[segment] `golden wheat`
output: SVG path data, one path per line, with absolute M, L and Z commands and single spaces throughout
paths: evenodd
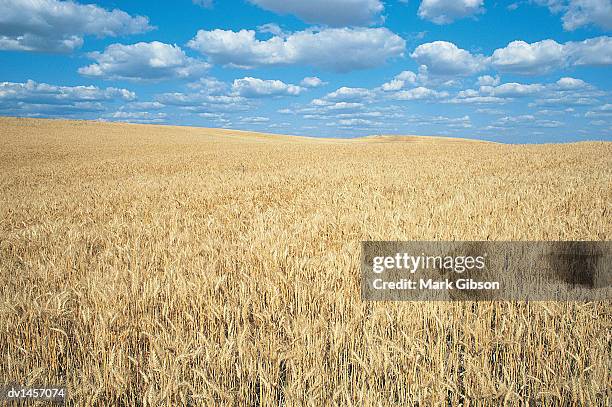
M 608 303 L 414 303 L 362 302 L 360 298 L 359 247 L 362 240 L 609 240 L 612 235 L 612 142 L 524 146 L 421 137 L 381 137 L 358 140 L 324 140 L 207 129 L 0 118 L 0 383 L 67 384 L 70 405 L 421 405 L 609 405 L 611 401 L 611 311 Z

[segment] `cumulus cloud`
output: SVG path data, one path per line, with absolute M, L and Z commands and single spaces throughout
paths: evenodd
M 132 100 L 136 98 L 135 93 L 125 89 L 111 87 L 104 89 L 99 88 L 95 86 L 60 86 L 37 82 L 30 80 L 24 83 L 4 82 L 0 83 L 0 100 L 22 101 L 42 103 L 57 103 L 83 101 L 98 101 L 114 99 Z
M 390 81 L 385 83 L 381 86 L 381 89 L 386 92 L 395 91 L 397 91 L 403 88 L 405 84 L 404 81 L 398 79 L 394 79 Z
M 466 76 L 474 74 L 485 69 L 487 65 L 488 59 L 481 55 L 473 55 L 469 51 L 459 48 L 454 43 L 443 41 L 436 41 L 429 43 L 421 44 L 415 49 L 411 56 L 416 62 L 426 66 L 428 72 L 437 75 L 453 76 L 454 75 Z
M 494 77 L 489 75 L 484 75 L 477 78 L 477 84 L 480 86 L 495 86 L 499 85 L 500 81 L 501 81 L 499 76 L 498 75 Z
M 281 37 L 286 35 L 286 33 L 278 24 L 274 23 L 267 23 L 257 27 L 257 32 L 262 33 L 266 33 Z
M 444 101 L 447 103 L 456 104 L 501 104 L 505 103 L 509 100 L 507 99 L 491 95 L 490 87 L 481 87 L 481 91 L 473 89 L 469 89 L 463 90 L 458 92 L 456 96 L 452 98 Z
M 339 117 L 348 118 L 358 116 L 363 116 L 366 112 L 364 103 L 358 102 L 344 102 L 346 101 L 336 102 L 321 98 L 312 100 L 309 105 L 290 109 L 285 108 L 278 111 L 279 113 L 286 114 L 301 114 L 306 119 L 325 119 L 333 117 L 337 118 Z
M 484 12 L 483 3 L 484 5 L 484 0 L 422 0 L 418 12 L 420 18 L 431 21 L 436 24 L 447 24 L 451 23 L 455 20 L 475 15 Z
M 323 24 L 336 27 L 368 25 L 380 20 L 380 15 L 385 8 L 380 0 L 311 0 L 307 1 L 301 0 L 250 0 L 248 1 L 264 9 L 280 14 L 290 14 L 295 16 L 308 23 L 319 24 Z
M 411 71 L 404 71 L 394 77 L 391 81 L 384 83 L 381 87 L 382 91 L 388 92 L 401 90 L 403 88 L 408 85 L 412 85 L 416 84 L 419 78 L 418 75 Z
M 126 103 L 125 105 L 121 106 L 120 110 L 156 110 L 161 109 L 166 106 L 156 101 L 146 101 L 144 102 L 134 102 Z
M 438 125 L 435 127 L 442 126 L 448 128 L 471 128 L 472 126 L 471 119 L 469 115 L 465 115 L 461 117 L 449 117 L 440 115 L 438 116 L 426 116 L 413 115 L 403 118 L 403 121 L 410 122 L 417 126 L 421 126 Z M 445 132 L 439 132 L 441 134 Z
M 145 80 L 161 80 L 177 78 L 189 78 L 202 73 L 211 66 L 203 61 L 189 57 L 185 53 L 179 46 L 155 41 L 148 43 L 142 42 L 130 45 L 116 44 L 111 44 L 102 52 L 92 52 L 87 55 L 97 63 L 79 68 L 80 75 L 110 79 Z
M 542 74 L 563 66 L 566 62 L 566 53 L 563 46 L 555 41 L 549 39 L 530 44 L 524 41 L 514 41 L 510 43 L 504 48 L 496 49 L 493 53 L 491 61 L 493 66 L 498 70 L 502 72 L 509 72 L 521 74 Z
M 608 0 L 536 0 L 536 3 L 548 7 L 554 13 L 562 13 L 562 19 L 564 30 L 572 31 L 583 26 L 593 25 L 605 30 L 612 30 L 612 3 Z
M 444 98 L 449 96 L 448 92 L 441 92 L 431 89 L 423 87 L 418 87 L 413 89 L 402 91 L 397 92 L 392 95 L 392 98 L 398 100 L 424 100 L 437 99 Z
M 240 122 L 244 123 L 253 124 L 260 124 L 269 122 L 271 120 L 267 117 L 259 116 L 255 116 L 253 117 L 244 117 L 240 119 Z
M 587 112 L 584 117 L 593 118 L 612 118 L 612 104 L 607 103 L 597 108 Z
M 314 112 L 318 113 L 323 112 L 329 112 L 348 111 L 353 112 L 361 110 L 366 106 L 362 103 L 356 102 L 328 102 L 321 99 L 315 99 L 310 103 L 315 107 L 301 109 L 300 112 L 303 113 Z
M 59 53 L 70 52 L 82 46 L 84 36 L 89 35 L 100 37 L 111 37 L 145 32 L 152 29 L 147 18 L 140 16 L 132 16 L 125 12 L 118 9 L 109 11 L 92 4 L 84 5 L 72 1 L 42 0 L 33 1 L 25 0 L 2 0 L 0 4 L 0 50 L 30 51 Z
M 287 65 L 302 64 L 342 72 L 379 66 L 391 58 L 403 56 L 405 48 L 405 40 L 385 28 L 331 28 L 327 29 L 299 31 L 285 36 L 274 36 L 266 40 L 258 40 L 254 30 L 241 30 L 237 32 L 217 29 L 211 31 L 199 30 L 188 46 L 208 56 L 211 61 L 216 64 L 247 68 L 262 66 Z
M 251 109 L 247 99 L 241 96 L 235 95 L 210 95 L 204 90 L 199 92 L 187 93 L 176 92 L 159 94 L 154 97 L 156 101 L 165 105 L 176 106 L 184 110 L 197 113 L 207 113 L 230 112 L 242 111 Z
M 245 77 L 245 78 L 233 80 L 232 91 L 237 95 L 248 98 L 252 98 L 278 96 L 297 96 L 305 90 L 305 88 L 295 85 L 285 83 L 279 80 L 266 80 L 250 77 Z
M 612 64 L 612 37 L 603 36 L 576 42 L 568 42 L 564 44 L 560 44 L 553 40 L 549 39 L 529 44 L 523 41 L 513 41 L 503 48 L 495 50 L 491 58 L 492 66 L 502 72 L 530 75 L 544 74 L 563 67 L 584 65 L 601 66 Z
M 328 114 L 332 114 L 336 115 L 342 113 L 361 111 L 365 106 L 364 102 L 373 102 L 377 93 L 372 90 L 364 88 L 341 87 L 334 91 L 327 94 L 321 98 L 313 99 L 310 103 L 310 107 L 299 109 L 299 112 L 307 114 L 304 118 L 321 118 Z
M 374 92 L 368 89 L 364 88 L 341 87 L 335 91 L 328 94 L 324 96 L 323 100 L 330 102 L 351 102 L 362 101 L 370 98 L 374 96 Z
M 571 90 L 584 88 L 590 85 L 587 84 L 587 83 L 580 79 L 573 78 L 569 77 L 564 77 L 559 79 L 556 83 L 559 88 L 559 89 L 566 90 Z
M 316 77 L 306 77 L 301 81 L 300 85 L 304 87 L 310 88 L 314 88 L 323 86 L 327 84 L 327 83 L 321 80 L 320 78 Z
M 606 36 L 602 36 L 577 42 L 569 42 L 565 44 L 564 48 L 567 54 L 569 62 L 572 65 L 580 66 L 584 65 L 599 66 L 612 65 L 612 37 Z
M 555 70 L 573 66 L 601 66 L 612 65 L 612 37 L 606 36 L 602 36 L 594 38 L 561 44 L 551 39 L 530 43 L 520 40 L 510 42 L 507 47 L 496 49 L 490 58 L 482 55 L 474 55 L 466 50 L 459 48 L 454 44 L 446 41 L 436 41 L 419 45 L 410 56 L 429 74 L 445 76 L 469 76 L 491 67 L 500 72 L 504 72 L 523 75 L 540 75 L 549 73 Z M 485 75 L 479 78 L 479 81 L 494 81 L 493 77 Z
M 557 81 L 545 86 L 545 91 L 538 95 L 538 98 L 529 106 L 584 106 L 602 104 L 601 98 L 607 96 L 607 93 L 602 91 L 580 79 L 568 77 L 562 77 Z
M 500 118 L 494 122 L 494 127 L 514 127 L 518 126 L 533 127 L 537 127 L 554 128 L 563 126 L 565 124 L 563 122 L 551 120 L 543 119 L 538 119 L 532 115 L 518 115 L 516 116 L 507 116 Z
M 491 87 L 488 93 L 489 93 L 493 96 L 500 97 L 508 97 L 512 98 L 523 97 L 531 95 L 536 94 L 543 91 L 545 87 L 540 84 L 523 84 L 513 82 L 509 83 L 505 83 L 501 85 L 495 87 Z M 481 88 L 481 92 L 489 90 L 485 88 Z
M 229 85 L 213 77 L 202 77 L 196 81 L 192 82 L 187 85 L 190 89 L 194 89 L 209 95 L 218 95 L 225 94 Z
M 134 111 L 127 111 L 119 110 L 104 116 L 103 119 L 110 121 L 115 121 L 133 123 L 161 123 L 166 122 L 167 114 L 162 112 Z
M 368 119 L 354 118 L 351 119 L 341 119 L 334 123 L 329 123 L 328 126 L 335 126 L 351 128 L 356 127 L 370 127 L 379 126 L 383 123 L 374 121 Z
M 454 98 L 449 100 L 449 103 L 475 103 L 479 104 L 490 103 L 505 103 L 520 98 L 534 97 L 537 98 L 530 106 L 560 105 L 584 105 L 597 103 L 598 98 L 606 94 L 580 79 L 568 77 L 562 77 L 556 82 L 545 84 L 535 83 L 529 84 L 525 84 L 513 82 L 496 85 L 481 85 L 479 89 L 468 89 L 460 91 Z M 480 80 L 481 83 L 490 83 L 490 80 Z
M 540 99 L 536 99 L 533 103 L 531 103 L 527 106 L 531 107 L 535 107 L 544 106 L 550 107 L 583 106 L 588 106 L 600 104 L 600 100 L 594 97 L 582 96 L 577 95 L 569 93 L 565 93 L 563 94 L 552 94 Z
M 603 36 L 584 40 L 562 44 L 551 39 L 530 43 L 519 40 L 510 42 L 506 47 L 496 49 L 490 58 L 482 55 L 474 55 L 466 50 L 459 48 L 454 44 L 446 41 L 436 41 L 419 45 L 410 56 L 429 74 L 445 76 L 468 76 L 491 67 L 498 71 L 524 75 L 540 75 L 571 66 L 601 66 L 612 65 L 612 37 Z M 485 75 L 479 78 L 479 81 L 494 81 L 493 77 Z M 387 86 L 398 86 L 397 82 Z
M 402 71 L 400 74 L 396 75 L 395 79 L 401 80 L 407 83 L 412 84 L 416 83 L 417 79 L 418 79 L 418 75 L 411 71 Z
M 105 102 L 116 101 L 130 101 L 136 98 L 135 93 L 126 89 L 110 87 L 105 89 L 94 86 L 58 86 L 29 80 L 24 83 L 0 82 L 0 111 L 7 112 L 17 112 L 29 114 L 53 114 L 62 115 L 74 112 L 85 112 L 100 111 L 105 109 Z

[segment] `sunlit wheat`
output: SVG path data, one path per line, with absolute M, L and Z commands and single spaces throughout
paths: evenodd
M 419 405 L 601 405 L 611 403 L 611 304 L 607 303 L 369 303 L 359 299 L 359 249 L 361 240 L 609 240 L 612 235 L 612 143 L 517 146 L 449 139 L 380 137 L 360 140 L 321 140 L 191 128 L 0 118 L 0 383 L 67 384 L 72 405 Z

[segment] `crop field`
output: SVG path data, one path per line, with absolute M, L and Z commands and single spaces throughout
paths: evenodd
M 346 140 L 281 136 L 225 130 L 87 122 L 0 118 L 0 383 L 67 385 L 69 405 L 387 406 L 612 405 L 612 309 L 609 302 L 364 302 L 360 296 L 360 242 L 364 240 L 609 240 L 612 236 L 612 143 L 599 142 L 547 145 L 509 145 L 457 139 L 383 136 Z

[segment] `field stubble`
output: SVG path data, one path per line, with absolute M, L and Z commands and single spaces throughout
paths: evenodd
M 609 302 L 581 303 L 374 303 L 361 301 L 359 289 L 360 240 L 609 240 L 612 233 L 612 143 L 517 146 L 461 140 L 383 137 L 358 140 L 320 140 L 203 129 L 0 118 L 0 382 L 68 384 L 71 404 L 128 405 L 279 405 L 492 405 L 521 403 L 603 405 L 611 401 L 611 314 Z

